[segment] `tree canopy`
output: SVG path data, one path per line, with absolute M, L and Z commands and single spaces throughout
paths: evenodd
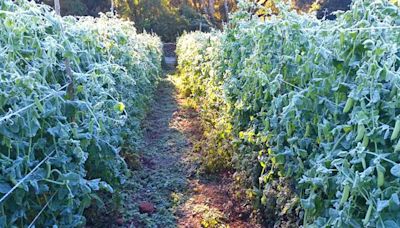
M 118 15 L 135 22 L 136 28 L 141 31 L 145 30 L 149 32 L 153 32 L 157 34 L 166 42 L 173 42 L 178 35 L 182 34 L 183 31 L 189 31 L 198 30 L 207 31 L 212 27 L 221 28 L 223 23 L 229 20 L 228 14 L 236 9 L 236 0 L 113 0 L 114 4 L 114 8 Z M 82 16 L 87 15 L 94 16 L 98 16 L 99 12 L 106 12 L 111 10 L 111 0 L 60 0 L 62 15 L 75 15 Z M 292 0 L 292 5 L 299 10 L 308 12 L 311 11 L 318 11 L 317 15 L 321 18 L 325 16 L 332 20 L 330 13 L 336 10 L 346 10 L 351 2 L 351 0 Z M 255 0 L 257 3 L 274 8 L 274 0 Z M 53 5 L 53 0 L 35 0 L 51 5 Z

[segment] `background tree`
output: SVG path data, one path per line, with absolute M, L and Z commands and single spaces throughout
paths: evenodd
M 209 16 L 212 22 L 215 22 L 215 17 L 214 19 L 215 13 L 215 0 L 209 0 Z
M 287 0 L 283 0 L 291 3 L 293 8 L 303 12 L 316 12 L 317 17 L 321 19 L 324 18 L 332 20 L 336 18 L 332 13 L 339 10 L 346 11 L 350 8 L 350 3 L 351 5 L 352 0 L 292 0 L 294 1 Z M 271 9 L 273 13 L 277 11 L 276 5 L 274 0 L 257 0 L 257 4 L 265 6 L 267 9 Z M 262 10 L 257 13 L 264 14 L 263 10 Z
M 202 30 L 207 32 L 211 27 L 222 28 L 222 24 L 228 21 L 228 17 L 229 13 L 236 10 L 236 0 L 114 0 L 116 12 L 122 17 L 134 21 L 139 31 L 145 31 L 154 32 L 161 36 L 164 41 L 169 42 L 175 41 L 176 36 L 180 34 L 184 31 Z M 98 16 L 99 12 L 106 12 L 110 11 L 111 5 L 111 0 L 57 0 L 60 2 L 62 15 L 76 15 L 81 16 L 85 15 Z M 302 11 L 308 12 L 319 8 L 317 15 L 320 19 L 325 16 L 329 19 L 333 19 L 332 12 L 338 10 L 347 10 L 351 0 L 292 0 L 293 7 Z M 274 0 L 248 0 L 255 1 L 276 11 Z M 36 0 L 50 5 L 54 6 L 54 0 Z
M 229 17 L 229 11 L 228 0 L 224 0 L 224 5 L 225 15 L 225 19 L 228 23 Z
M 101 12 L 105 12 L 110 11 L 111 5 L 111 4 L 110 0 L 59 0 L 60 6 L 61 15 L 65 16 L 65 15 L 88 16 L 92 16 L 96 17 Z M 55 7 L 54 2 L 54 0 L 35 0 L 36 2 L 40 2 L 44 3 L 53 7 Z

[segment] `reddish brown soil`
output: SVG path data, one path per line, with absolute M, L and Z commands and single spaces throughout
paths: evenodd
M 186 100 L 178 95 L 170 77 L 161 81 L 155 96 L 155 100 L 147 118 L 143 123 L 144 131 L 144 144 L 141 152 L 131 158 L 133 166 L 140 166 L 132 171 L 132 175 L 120 190 L 121 204 L 117 210 L 113 210 L 113 206 L 108 207 L 100 217 L 99 211 L 95 218 L 102 217 L 105 219 L 94 221 L 92 227 L 98 227 L 100 223 L 106 227 L 175 227 L 190 228 L 205 227 L 255 228 L 260 227 L 251 216 L 251 206 L 247 205 L 237 197 L 232 174 L 227 172 L 223 174 L 211 177 L 199 176 L 199 158 L 201 154 L 195 148 L 199 141 L 204 140 L 199 113 L 195 109 L 188 107 Z
M 189 177 L 188 195 L 188 199 L 177 209 L 178 227 L 185 228 L 201 228 L 203 221 L 207 220 L 206 212 L 219 218 L 218 224 L 209 227 L 252 228 L 262 227 L 255 222 L 255 218 L 250 218 L 251 210 L 251 206 L 240 202 L 240 199 L 234 196 L 234 181 L 232 177 L 232 173 L 227 172 L 213 176 L 212 180 L 208 180 L 204 177 L 197 177 L 193 175 Z M 182 108 L 186 100 L 178 96 L 176 97 L 179 110 L 173 114 L 171 125 L 174 126 L 185 134 L 193 146 L 198 140 L 204 140 L 200 119 L 197 111 L 191 108 Z M 184 159 L 196 160 L 200 155 L 192 150 L 185 157 Z
M 233 182 L 229 174 L 218 177 L 218 179 L 210 182 L 204 182 L 197 179 L 190 180 L 191 198 L 186 201 L 184 205 L 182 205 L 178 212 L 181 217 L 179 220 L 178 227 L 187 228 L 200 228 L 203 220 L 207 219 L 204 214 L 204 211 L 200 210 L 196 210 L 196 208 L 204 208 L 212 213 L 216 212 L 221 215 L 221 222 L 215 227 L 247 228 L 245 227 L 262 227 L 249 217 L 251 209 L 247 206 L 240 203 L 231 192 Z

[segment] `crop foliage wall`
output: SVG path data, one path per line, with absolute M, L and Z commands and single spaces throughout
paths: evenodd
M 399 8 L 388 1 L 367 1 L 355 0 L 350 11 L 338 15 L 337 21 L 320 21 L 308 15 L 300 15 L 282 6 L 278 15 L 262 20 L 249 14 L 249 5 L 241 3 L 241 9 L 233 17 L 223 34 L 207 34 L 193 33 L 184 35 L 178 42 L 179 70 L 178 78 L 186 95 L 197 100 L 205 117 L 209 113 L 218 113 L 208 122 L 213 135 L 222 134 L 218 145 L 233 148 L 229 156 L 222 156 L 218 150 L 208 150 L 208 156 L 228 159 L 225 163 L 231 162 L 238 173 L 246 173 L 256 203 L 262 209 L 267 225 L 283 226 L 289 224 L 296 226 L 301 224 L 313 227 L 363 227 L 396 227 L 400 225 L 400 164 L 400 153 L 399 132 L 400 128 L 399 77 L 400 57 L 398 45 L 400 38 L 399 22 L 400 16 Z M 231 127 L 221 129 L 215 124 L 221 120 Z M 217 86 L 210 93 L 219 98 L 217 104 L 209 93 L 211 85 Z
M 54 226 L 73 227 L 84 225 L 85 219 L 81 214 L 92 202 L 101 201 L 96 192 L 101 191 L 111 192 L 123 182 L 127 171 L 125 163 L 121 156 L 122 151 L 135 152 L 140 134 L 139 122 L 144 116 L 153 91 L 160 75 L 161 45 L 159 38 L 146 34 L 137 34 L 132 24 L 105 14 L 96 19 L 89 17 L 58 17 L 49 7 L 22 0 L 15 1 L 5 0 L 0 2 L 0 178 L 0 227 L 25 226 L 32 224 L 42 227 Z

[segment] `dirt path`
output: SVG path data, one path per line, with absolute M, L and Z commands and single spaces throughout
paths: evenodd
M 198 154 L 194 152 L 193 148 L 197 141 L 202 139 L 202 132 L 198 112 L 185 105 L 185 99 L 179 97 L 175 89 L 171 76 L 166 76 L 160 83 L 156 93 L 154 102 L 147 118 L 144 123 L 145 133 L 145 138 L 140 158 L 141 168 L 133 172 L 133 176 L 129 178 L 122 194 L 123 203 L 117 223 L 119 227 L 183 227 L 187 228 L 208 227 L 257 227 L 245 221 L 249 219 L 249 213 L 243 212 L 246 205 L 239 205 L 234 199 L 231 186 L 232 182 L 230 175 L 206 179 L 197 175 L 196 168 Z

